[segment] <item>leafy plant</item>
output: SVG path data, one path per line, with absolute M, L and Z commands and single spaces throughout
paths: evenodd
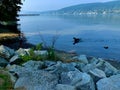
M 35 52 L 33 51 L 37 50 L 41 50 L 42 48 L 42 43 L 39 44 L 35 46 L 37 47 L 30 48 L 29 52 L 28 50 L 29 54 L 28 55 L 20 56 L 23 61 L 21 64 L 30 60 L 40 61 L 41 60 L 48 60 L 46 59 L 53 60 L 57 60 L 58 58 L 56 54 L 55 55 L 55 51 L 53 47 L 51 47 L 47 48 L 47 52 L 49 52 L 45 55 L 39 55 L 35 54 Z
M 51 59 L 55 59 L 55 54 L 54 49 L 50 47 L 48 50 L 48 57 L 46 58 Z
M 43 45 L 42 43 L 36 45 L 36 50 L 41 50 Z

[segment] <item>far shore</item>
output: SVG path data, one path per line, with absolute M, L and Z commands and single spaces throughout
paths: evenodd
M 41 14 L 19 14 L 19 16 L 39 16 Z

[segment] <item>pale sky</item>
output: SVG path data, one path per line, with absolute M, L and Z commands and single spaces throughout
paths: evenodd
M 22 10 L 27 11 L 41 11 L 56 10 L 61 9 L 61 8 L 74 5 L 85 3 L 101 2 L 115 1 L 113 0 L 26 0 L 24 1 L 23 2 Z

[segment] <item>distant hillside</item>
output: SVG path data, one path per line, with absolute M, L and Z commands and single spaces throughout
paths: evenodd
M 94 3 L 82 4 L 68 7 L 60 9 L 60 10 L 46 12 L 42 13 L 44 14 L 55 14 L 70 15 L 75 15 L 90 14 L 106 14 L 115 13 L 120 14 L 120 1 L 110 1 L 112 2 L 100 3 Z

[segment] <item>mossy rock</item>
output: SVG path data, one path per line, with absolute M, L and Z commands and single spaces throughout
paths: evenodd
M 2 70 L 0 70 L 0 90 L 13 90 L 13 84 L 10 78 L 10 75 L 6 72 L 8 71 Z

